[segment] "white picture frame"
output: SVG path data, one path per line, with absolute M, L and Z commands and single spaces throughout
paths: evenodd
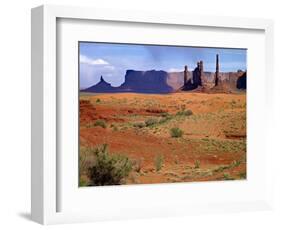
M 57 102 L 60 89 L 57 84 L 58 64 L 57 54 L 58 50 L 57 42 L 58 20 L 62 19 L 103 21 L 110 24 L 114 22 L 148 24 L 155 26 L 167 26 L 171 27 L 180 26 L 187 26 L 205 28 L 218 28 L 228 30 L 240 29 L 244 31 L 262 31 L 264 38 L 264 73 L 260 73 L 262 78 L 269 77 L 273 80 L 273 24 L 272 20 L 223 17 L 163 14 L 157 13 L 120 11 L 73 7 L 45 5 L 32 9 L 32 142 L 32 184 L 31 193 L 32 202 L 31 206 L 32 220 L 42 224 L 51 224 L 116 219 L 180 215 L 211 212 L 217 212 L 270 209 L 272 205 L 272 173 L 271 169 L 272 151 L 269 146 L 271 129 L 270 123 L 273 101 L 272 85 L 274 81 L 265 81 L 264 92 L 259 95 L 264 102 L 263 106 L 267 106 L 266 112 L 257 119 L 264 119 L 263 134 L 257 138 L 264 138 L 266 142 L 256 144 L 264 150 L 261 159 L 265 160 L 263 166 L 265 177 L 259 185 L 265 189 L 257 194 L 254 200 L 248 200 L 241 197 L 231 200 L 212 201 L 207 198 L 205 204 L 193 203 L 189 206 L 187 202 L 180 203 L 173 200 L 162 206 L 152 201 L 151 206 L 140 208 L 135 208 L 129 198 L 125 207 L 119 207 L 120 211 L 110 212 L 108 208 L 103 209 L 98 204 L 96 208 L 79 209 L 72 211 L 59 209 L 58 205 L 63 193 L 57 192 L 62 183 L 59 178 L 60 166 L 59 162 L 64 160 L 57 157 L 58 145 L 57 140 L 58 122 L 57 118 L 58 112 Z M 185 185 L 155 185 L 150 188 L 154 196 L 163 190 L 170 194 L 180 194 L 184 196 Z M 148 189 L 148 185 L 140 185 L 136 186 L 126 186 L 125 190 L 131 190 L 126 194 L 134 193 L 142 195 L 143 189 Z M 120 189 L 107 189 L 105 193 L 101 190 L 98 191 L 102 199 L 103 193 L 113 195 L 124 192 L 124 187 Z M 217 185 L 209 183 L 196 185 L 196 190 L 212 188 L 218 189 Z M 230 184 L 219 184 L 219 188 L 228 187 L 232 189 Z M 238 188 L 243 189 L 243 185 L 237 184 Z M 250 90 L 255 91 L 254 85 Z M 251 191 L 259 187 L 253 187 Z M 251 111 L 254 113 L 259 111 Z

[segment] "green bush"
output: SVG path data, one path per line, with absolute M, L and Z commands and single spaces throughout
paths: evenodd
M 92 166 L 88 167 L 88 176 L 91 182 L 91 185 L 101 186 L 102 185 L 119 185 L 123 183 L 128 176 L 132 169 L 132 164 L 128 157 L 121 155 L 110 155 L 108 152 L 106 143 L 101 148 L 92 149 L 93 153 L 95 156 L 95 160 Z
M 99 126 L 103 128 L 106 128 L 106 121 L 104 120 L 96 120 L 94 124 L 94 126 Z
M 170 133 L 171 137 L 176 138 L 182 137 L 183 133 L 183 131 L 179 128 L 172 128 L 171 130 L 170 128 Z
M 150 126 L 154 125 L 158 123 L 158 120 L 153 118 L 151 118 L 147 120 L 146 119 L 145 124 L 147 127 Z
M 230 175 L 226 173 L 223 174 L 223 179 L 226 180 L 234 180 L 234 178 L 230 177 Z
M 177 112 L 177 114 L 175 115 L 180 116 L 191 116 L 193 114 L 192 110 L 184 110 Z
M 142 128 L 146 126 L 146 124 L 142 122 L 136 122 L 138 123 L 134 123 L 133 126 L 137 128 Z
M 158 123 L 161 124 L 163 124 L 169 121 L 173 118 L 173 116 L 167 113 L 164 117 L 163 115 L 162 117 L 159 121 Z
M 96 103 L 100 103 L 101 101 L 98 97 L 96 100 Z
M 110 128 L 112 128 L 113 131 L 118 131 L 118 127 L 114 124 L 112 124 L 111 123 Z
M 170 119 L 171 121 L 171 118 L 165 117 L 163 118 L 161 118 L 158 123 L 161 124 L 163 124 L 169 121 Z
M 164 112 L 160 114 L 162 115 L 160 116 L 165 117 L 170 117 L 171 116 L 168 112 Z
M 155 157 L 154 162 L 154 163 L 156 171 L 158 171 L 162 168 L 164 159 L 163 156 L 164 155 L 159 154 Z
M 235 160 L 231 163 L 231 167 L 238 167 L 241 163 L 241 161 L 237 160 L 239 161 Z

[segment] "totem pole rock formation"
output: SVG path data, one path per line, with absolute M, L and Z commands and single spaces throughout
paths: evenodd
M 229 93 L 233 92 L 238 89 L 239 90 L 246 90 L 246 76 L 247 72 L 240 70 L 236 72 L 220 72 L 219 54 L 216 54 L 215 72 L 210 72 L 208 71 L 204 72 L 204 64 L 202 60 L 198 61 L 196 67 L 193 71 L 188 72 L 188 68 L 185 64 L 181 77 L 181 81 L 184 84 L 176 90 L 187 91 L 196 90 L 193 92 L 216 93 Z
M 188 75 L 188 69 L 187 65 L 185 65 L 184 74 L 184 85 L 186 85 L 188 80 L 187 81 Z
M 203 61 L 202 60 L 198 63 L 201 64 L 199 66 L 200 76 L 199 74 L 200 78 L 199 76 L 199 82 L 198 86 L 203 86 L 203 79 L 202 81 L 204 73 Z
M 200 78 L 200 84 L 198 85 L 202 85 L 202 79 L 204 72 L 203 63 L 202 59 L 199 63 Z
M 194 69 L 193 74 L 193 78 L 192 78 L 194 86 L 197 88 L 198 86 L 202 86 L 202 82 L 203 68 L 203 61 L 201 61 L 197 63 L 197 67 Z
M 202 86 L 202 78 L 201 78 L 203 74 L 203 61 L 199 61 L 198 63 L 197 61 L 197 67 L 192 71 L 192 75 L 189 79 L 188 76 L 188 68 L 186 64 L 184 67 L 184 84 L 181 88 L 181 90 L 193 90 L 197 88 L 199 87 L 197 86 Z
M 216 54 L 216 65 L 215 80 L 215 86 L 217 86 L 219 82 L 219 56 L 220 55 Z

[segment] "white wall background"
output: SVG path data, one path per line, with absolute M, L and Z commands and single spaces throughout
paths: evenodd
M 29 221 L 30 205 L 30 9 L 41 4 L 53 4 L 89 6 L 104 8 L 109 8 L 177 13 L 184 13 L 232 16 L 271 18 L 275 20 L 275 69 L 276 81 L 275 94 L 277 99 L 281 99 L 281 67 L 279 63 L 281 59 L 281 18 L 279 1 L 269 0 L 254 1 L 238 0 L 231 1 L 221 0 L 175 0 L 171 1 L 155 0 L 53 0 L 37 1 L 33 0 L 9 0 L 1 2 L 0 11 L 0 26 L 1 30 L 0 39 L 0 71 L 0 100 L 1 104 L 0 121 L 0 229 L 38 229 L 42 226 Z M 281 150 L 277 147 L 280 140 L 280 123 L 281 111 L 279 106 L 275 114 L 276 129 L 275 174 L 277 182 L 275 186 L 275 201 L 276 207 L 273 212 L 240 213 L 232 214 L 192 216 L 174 218 L 107 222 L 84 224 L 50 226 L 46 228 L 59 229 L 120 229 L 124 230 L 129 229 L 225 229 L 281 229 Z

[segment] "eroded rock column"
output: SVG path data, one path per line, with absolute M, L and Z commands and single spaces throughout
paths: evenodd
M 215 80 L 215 86 L 217 86 L 219 81 L 219 56 L 220 55 L 216 54 L 216 65 Z

